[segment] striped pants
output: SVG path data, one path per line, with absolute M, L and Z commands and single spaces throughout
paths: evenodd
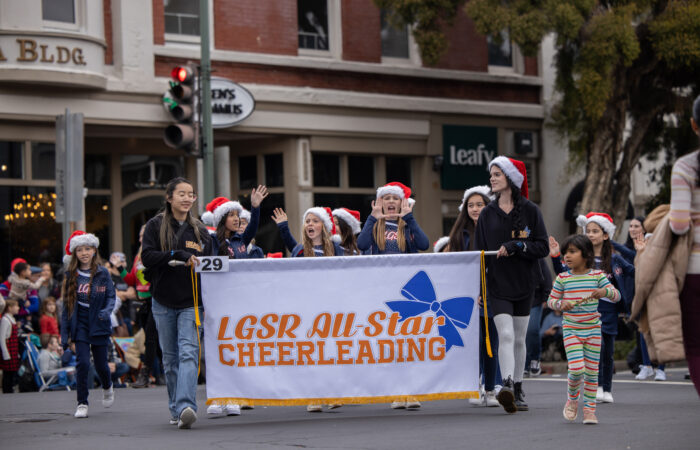
M 581 382 L 583 381 L 584 410 L 595 411 L 596 403 L 596 394 L 598 383 L 599 364 L 601 345 L 601 327 L 597 326 L 582 328 L 568 326 L 564 325 L 563 330 L 563 335 L 565 350 L 568 362 L 568 399 L 574 401 L 579 401 Z

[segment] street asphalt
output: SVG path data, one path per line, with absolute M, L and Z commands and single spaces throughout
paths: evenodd
M 237 417 L 207 419 L 204 385 L 198 391 L 199 419 L 190 430 L 180 430 L 169 424 L 165 388 L 159 387 L 138 390 L 130 388 L 116 390 L 116 401 L 112 408 L 104 409 L 101 404 L 101 390 L 91 390 L 89 418 L 74 419 L 75 392 L 53 392 L 0 395 L 0 449 L 99 449 L 264 449 L 303 448 L 326 449 L 549 449 L 583 448 L 636 450 L 700 449 L 700 399 L 689 381 L 684 380 L 685 368 L 669 369 L 667 382 L 635 381 L 631 373 L 618 373 L 613 384 L 614 404 L 598 404 L 599 425 L 582 425 L 580 412 L 577 422 L 567 423 L 561 415 L 566 398 L 565 376 L 557 375 L 526 379 L 524 385 L 531 411 L 507 415 L 502 409 L 471 406 L 466 400 L 426 402 L 418 411 L 391 410 L 388 405 L 354 405 L 320 413 L 307 413 L 304 407 L 258 407 Z

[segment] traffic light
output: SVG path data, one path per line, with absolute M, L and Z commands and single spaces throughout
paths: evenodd
M 163 97 L 164 104 L 175 123 L 165 127 L 164 140 L 169 147 L 185 150 L 189 155 L 200 156 L 199 108 L 198 81 L 198 70 L 194 64 L 188 63 L 187 65 L 174 67 L 171 73 L 170 89 Z

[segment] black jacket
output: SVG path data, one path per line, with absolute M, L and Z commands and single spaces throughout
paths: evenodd
M 514 236 L 513 229 L 514 209 L 508 215 L 499 207 L 497 201 L 490 202 L 480 213 L 475 234 L 475 250 L 496 251 L 504 245 L 510 256 L 499 258 L 492 256 L 486 257 L 487 273 L 487 288 L 489 297 L 510 301 L 530 300 L 542 276 L 537 260 L 547 256 L 549 252 L 548 236 L 540 210 L 535 204 L 523 197 L 519 201 L 521 222 L 524 227 Z
M 143 237 L 141 257 L 147 273 L 147 278 L 151 285 L 151 292 L 154 299 L 159 303 L 167 307 L 179 309 L 194 306 L 193 291 L 190 271 L 190 267 L 182 266 L 171 267 L 167 264 L 171 260 L 187 261 L 191 255 L 202 256 L 211 255 L 211 237 L 203 225 L 198 226 L 201 242 L 198 242 L 193 228 L 186 223 L 182 225 L 187 227 L 172 251 L 162 251 L 159 234 L 163 216 L 159 214 L 148 221 Z M 176 220 L 172 219 L 172 226 L 174 233 L 178 232 L 180 225 Z

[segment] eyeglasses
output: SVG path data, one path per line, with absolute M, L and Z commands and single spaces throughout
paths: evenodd
M 179 199 L 186 199 L 195 200 L 197 197 L 195 193 L 191 192 L 183 192 L 181 191 L 176 193 L 173 195 Z

